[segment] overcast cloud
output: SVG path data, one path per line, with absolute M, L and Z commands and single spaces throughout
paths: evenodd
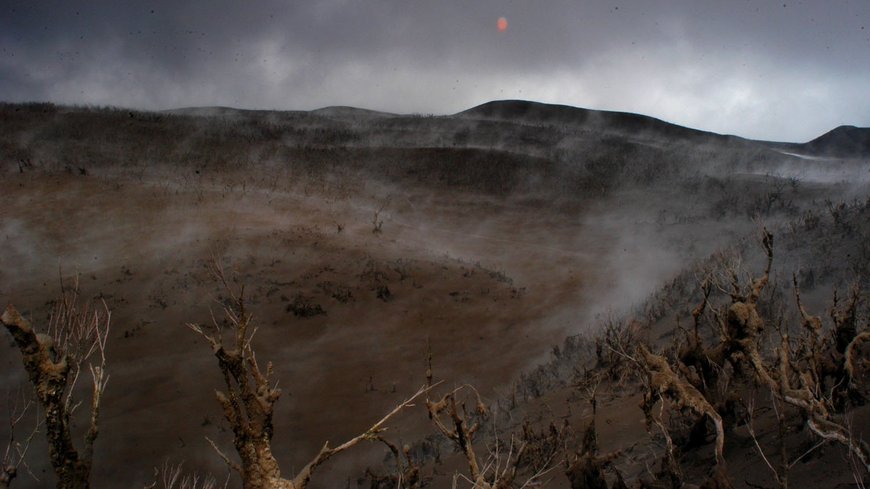
M 646 114 L 687 126 L 753 138 L 807 141 L 840 124 L 870 125 L 870 1 L 833 1 L 693 0 L 665 1 L 474 0 L 162 1 L 151 2 L 2 0 L 0 11 L 0 100 L 112 105 L 149 109 L 210 105 L 273 109 L 312 109 L 329 105 L 348 105 L 402 113 L 453 113 L 493 99 L 516 98 Z M 502 15 L 510 22 L 504 33 L 495 24 Z

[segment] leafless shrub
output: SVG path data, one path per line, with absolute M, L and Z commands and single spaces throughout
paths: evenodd
M 478 392 L 474 387 L 466 384 L 448 391 L 440 399 L 432 401 L 427 394 L 426 405 L 429 417 L 439 433 L 452 442 L 465 459 L 468 469 L 467 473 L 457 473 L 454 478 L 454 487 L 460 479 L 468 483 L 472 489 L 508 489 L 516 486 L 528 487 L 539 482 L 559 466 L 563 440 L 567 427 L 557 428 L 553 425 L 539 433 L 525 423 L 520 433 L 511 433 L 503 441 L 496 426 L 491 429 L 492 441 L 485 443 L 486 457 L 480 455 L 480 447 L 475 447 L 476 436 L 491 413 Z M 427 385 L 432 387 L 431 351 L 427 355 Z M 468 405 L 474 404 L 470 411 Z
M 218 485 L 215 479 L 211 476 L 205 476 L 195 473 L 184 473 L 182 464 L 172 465 L 167 461 L 160 467 L 154 467 L 154 481 L 144 489 L 227 489 L 229 480 L 227 479 L 222 485 Z
M 306 296 L 299 292 L 287 306 L 285 311 L 292 312 L 297 318 L 308 318 L 320 315 L 324 315 L 327 313 L 320 304 L 314 302 L 313 298 Z
M 589 399 L 593 407 L 593 413 L 588 426 L 584 433 L 580 448 L 565 460 L 565 474 L 569 480 L 572 489 L 609 489 L 605 475 L 608 470 L 614 472 L 617 480 L 612 489 L 616 489 L 620 483 L 624 487 L 621 473 L 615 468 L 614 463 L 624 452 L 620 450 L 605 454 L 599 453 L 598 438 L 596 424 L 596 414 L 593 392 L 593 397 Z
M 611 319 L 604 326 L 603 334 L 595 339 L 595 349 L 597 361 L 596 368 L 605 371 L 612 382 L 619 386 L 623 386 L 636 371 L 637 362 L 632 358 L 632 353 L 641 343 L 641 337 L 644 326 L 638 321 L 623 322 Z
M 721 415 L 717 412 L 705 397 L 692 385 L 674 372 L 665 358 L 649 351 L 644 345 L 640 345 L 638 349 L 639 361 L 646 374 L 647 382 L 647 387 L 642 404 L 642 408 L 647 419 L 648 426 L 655 422 L 663 432 L 667 431 L 658 419 L 653 416 L 653 406 L 660 400 L 663 404 L 666 397 L 677 411 L 687 410 L 700 417 L 707 417 L 713 424 L 716 432 L 715 451 L 717 472 L 724 473 L 725 467 L 724 447 L 725 433 Z M 671 446 L 670 437 L 666 436 Z
M 389 197 L 382 202 L 380 206 L 377 210 L 373 211 L 372 224 L 372 234 L 378 234 L 382 233 L 382 227 L 384 223 L 381 214 L 384 210 L 389 201 Z
M 23 465 L 33 478 L 38 481 L 37 477 L 31 472 L 26 462 L 26 456 L 32 441 L 38 433 L 44 421 L 39 417 L 38 408 L 34 416 L 35 420 L 34 427 L 23 440 L 17 440 L 15 434 L 16 428 L 27 416 L 34 402 L 26 396 L 21 395 L 12 400 L 11 395 L 8 402 L 9 422 L 9 439 L 0 464 L 0 489 L 8 489 Z
M 773 258 L 773 236 L 765 230 L 761 241 L 768 260 L 760 277 L 743 279 L 738 262 L 732 260 L 717 276 L 702 281 L 700 303 L 692 310 L 693 324 L 691 330 L 681 329 L 684 338 L 676 344 L 674 357 L 653 353 L 644 343 L 638 345 L 633 356 L 623 349 L 610 348 L 622 357 L 639 366 L 646 391 L 642 405 L 649 426 L 657 425 L 667 441 L 664 465 L 672 466 L 665 473 L 682 480 L 674 451 L 675 440 L 660 418 L 653 416 L 653 405 L 668 401 L 679 411 L 692 413 L 698 420 L 699 435 L 694 439 L 704 441 L 706 420 L 712 423 L 715 433 L 716 466 L 711 477 L 704 483 L 720 487 L 730 487 L 725 468 L 724 440 L 727 432 L 735 421 L 743 419 L 761 457 L 772 472 L 774 480 L 781 487 L 788 486 L 788 470 L 796 461 L 806 457 L 806 452 L 792 460 L 785 448 L 787 410 L 792 410 L 805 420 L 809 430 L 822 440 L 836 442 L 844 446 L 851 457 L 866 471 L 870 454 L 867 445 L 853 436 L 844 413 L 849 403 L 862 403 L 854 378 L 854 353 L 870 336 L 867 331 L 859 332 L 855 314 L 860 296 L 855 288 L 844 305 L 836 297 L 831 313 L 832 327 L 826 328 L 820 318 L 809 314 L 801 303 L 797 280 L 794 276 L 795 299 L 802 321 L 802 330 L 796 341 L 792 340 L 783 324 L 785 317 L 770 305 L 762 307 L 762 303 L 782 302 L 770 284 Z M 740 415 L 734 397 L 759 387 L 769 392 L 779 428 L 779 461 L 772 462 L 759 442 L 753 427 L 754 402 L 744 408 L 746 414 Z M 701 323 L 711 315 L 717 336 L 708 344 L 701 332 Z M 712 298 L 713 284 L 731 299 L 721 306 L 715 305 Z M 766 339 L 772 331 L 778 335 L 778 342 L 769 345 Z
M 351 288 L 342 284 L 338 284 L 328 281 L 317 283 L 319 289 L 325 294 L 339 302 L 345 304 L 354 301 L 353 293 Z
M 749 400 L 747 407 L 747 415 L 746 428 L 753 442 L 757 452 L 771 472 L 774 482 L 782 489 L 787 489 L 789 485 L 789 471 L 799 462 L 826 443 L 824 440 L 814 444 L 797 457 L 791 458 L 786 445 L 786 437 L 788 429 L 788 420 L 787 405 L 779 400 L 774 396 L 770 396 L 771 406 L 776 417 L 777 425 L 777 450 L 778 460 L 769 457 L 759 440 L 754 428 L 755 398 Z

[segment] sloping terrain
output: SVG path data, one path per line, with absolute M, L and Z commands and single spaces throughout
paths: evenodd
M 226 470 L 203 436 L 232 453 L 231 437 L 212 392 L 223 382 L 209 346 L 185 326 L 219 316 L 225 294 L 205 266 L 214 257 L 243 285 L 258 329 L 255 341 L 258 359 L 273 361 L 283 394 L 276 406 L 274 450 L 287 473 L 302 466 L 329 440 L 334 444 L 361 432 L 426 381 L 426 353 L 431 346 L 435 374 L 449 385 L 473 384 L 487 402 L 496 404 L 521 391 L 512 424 L 529 417 L 547 424 L 546 408 L 571 421 L 578 433 L 590 418 L 572 377 L 596 358 L 562 354 L 550 363 L 551 351 L 567 337 L 593 338 L 609 321 L 633 318 L 647 323 L 651 342 L 660 347 L 676 334 L 672 319 L 695 305 L 698 266 L 720 250 L 736 249 L 751 266 L 761 226 L 792 237 L 777 242 L 779 284 L 798 272 L 808 305 L 822 313 L 834 286 L 844 291 L 854 280 L 868 287 L 868 162 L 862 146 L 829 138 L 825 145 L 792 146 L 723 136 L 672 125 L 649 117 L 513 101 L 492 102 L 452 116 L 421 117 L 333 107 L 310 112 L 243 111 L 229 108 L 182 109 L 161 113 L 34 104 L 0 105 L 0 169 L 4 179 L 0 217 L 0 299 L 15 305 L 37 325 L 44 324 L 61 284 L 77 276 L 84 296 L 104 299 L 113 312 L 108 364 L 112 377 L 105 396 L 93 478 L 95 487 L 135 487 L 150 482 L 153 467 L 168 459 L 218 476 Z M 639 391 L 626 384 L 607 386 L 607 425 L 598 429 L 604 449 L 649 442 L 637 404 Z M 383 466 L 384 449 L 370 446 L 329 460 L 311 482 L 315 487 L 354 487 L 366 468 Z M 389 435 L 412 446 L 434 432 L 424 411 L 417 409 L 400 419 Z M 14 487 L 44 487 L 52 478 L 44 442 L 36 440 L 27 461 L 40 482 L 22 473 Z M 27 381 L 12 343 L 2 342 L 2 383 L 11 390 Z M 426 469 L 435 487 L 448 487 L 459 462 L 445 452 L 442 467 L 428 459 Z M 632 455 L 623 472 L 634 479 L 661 454 L 657 439 L 646 456 Z M 758 465 L 752 446 L 729 447 L 728 458 L 751 458 Z M 548 487 L 568 487 L 562 468 L 556 468 Z M 701 473 L 705 459 L 686 466 Z
M 801 148 L 812 154 L 835 156 L 854 155 L 865 157 L 870 156 L 870 130 L 853 126 L 840 126 L 821 136 L 801 145 Z

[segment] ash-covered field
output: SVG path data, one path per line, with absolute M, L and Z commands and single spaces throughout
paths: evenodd
M 310 112 L 269 112 L 208 108 L 153 113 L 33 104 L 0 104 L 0 170 L 3 180 L 0 219 L 0 300 L 15 307 L 38 328 L 47 324 L 62 283 L 112 310 L 106 367 L 110 377 L 101 406 L 92 477 L 93 487 L 145 487 L 165 460 L 223 480 L 228 470 L 205 437 L 234 459 L 233 434 L 213 393 L 225 385 L 210 345 L 185 325 L 221 319 L 229 294 L 207 265 L 220 263 L 234 291 L 241 287 L 256 331 L 252 344 L 261 363 L 272 361 L 281 396 L 275 405 L 272 449 L 283 473 L 292 478 L 329 440 L 333 446 L 359 434 L 426 383 L 428 354 L 441 392 L 469 383 L 492 410 L 476 442 L 480 458 L 513 463 L 491 440 L 508 440 L 524 423 L 563 430 L 545 473 L 532 482 L 571 488 L 571 465 L 581 456 L 582 435 L 594 418 L 602 451 L 625 450 L 602 475 L 611 484 L 619 472 L 631 485 L 654 480 L 667 445 L 658 426 L 647 427 L 639 404 L 644 387 L 642 370 L 613 371 L 592 345 L 606 330 L 661 351 L 677 345 L 691 325 L 704 279 L 716 284 L 703 320 L 716 325 L 715 307 L 727 308 L 732 269 L 744 287 L 765 268 L 762 228 L 774 234 L 774 265 L 759 306 L 767 327 L 762 345 L 772 345 L 775 325 L 802 333 L 793 284 L 798 283 L 805 308 L 827 320 L 836 288 L 842 308 L 853 295 L 855 335 L 867 331 L 870 248 L 870 129 L 839 128 L 807 144 L 759 142 L 687 129 L 643 116 L 501 100 L 450 116 L 421 117 L 333 107 Z M 726 439 L 725 454 L 733 487 L 775 487 L 763 456 L 787 446 L 791 461 L 820 440 L 800 419 L 779 432 L 766 387 L 749 372 L 740 391 L 745 406 L 754 381 L 753 410 L 739 409 Z M 391 420 L 385 436 L 398 446 L 408 444 L 428 486 L 449 488 L 456 473 L 467 474 L 463 453 L 437 432 L 421 401 Z M 396 470 L 384 444 L 366 443 L 331 458 L 313 476 L 311 487 L 376 487 L 373 475 Z M 789 471 L 809 488 L 853 482 L 855 452 L 834 441 L 815 448 Z M 866 349 L 855 348 L 854 396 L 834 414 L 848 421 L 856 440 L 866 436 Z M 49 487 L 55 483 L 44 436 L 35 435 L 12 487 Z M 715 464 L 712 433 L 677 451 L 685 482 L 701 483 Z M 4 332 L 0 381 L 10 400 L 29 393 L 28 378 L 12 336 Z M 75 393 L 85 400 L 72 417 L 76 444 L 88 429 L 90 377 L 84 368 Z M 19 443 L 31 430 L 34 407 L 14 429 Z M 536 474 L 528 465 L 518 464 L 517 488 Z M 716 344 L 715 327 L 704 325 L 704 340 Z M 757 437 L 748 436 L 747 412 L 754 415 Z M 654 412 L 679 411 L 663 399 Z M 9 439 L 8 423 L 1 424 L 0 441 Z M 597 413 L 593 417 L 589 400 L 597 395 Z

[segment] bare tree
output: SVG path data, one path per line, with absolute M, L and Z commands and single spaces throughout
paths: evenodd
M 668 441 L 668 453 L 673 454 L 672 443 L 666 428 L 661 424 L 660 420 L 652 417 L 652 408 L 659 400 L 663 404 L 665 398 L 669 399 L 676 410 L 689 410 L 697 416 L 705 417 L 713 423 L 716 433 L 715 449 L 716 465 L 714 478 L 722 480 L 726 487 L 731 486 L 726 482 L 724 448 L 725 434 L 722 417 L 703 395 L 690 383 L 675 373 L 665 358 L 649 351 L 647 347 L 641 344 L 638 348 L 639 358 L 647 377 L 647 390 L 644 395 L 642 407 L 649 423 L 653 422 L 659 426 Z
M 754 371 L 759 382 L 768 387 L 777 399 L 798 409 L 806 418 L 808 429 L 823 439 L 840 443 L 870 472 L 870 449 L 865 442 L 854 439 L 834 399 L 833 389 L 825 391 L 819 363 L 819 351 L 823 350 L 821 319 L 810 317 L 804 310 L 797 293 L 796 298 L 808 335 L 801 338 L 798 345 L 793 345 L 787 333 L 781 333 L 780 347 L 775 350 L 776 360 L 766 361 L 760 349 L 761 334 L 765 327 L 765 321 L 758 311 L 757 301 L 768 281 L 773 257 L 773 236 L 765 230 L 763 242 L 768 258 L 764 274 L 752 282 L 747 295 L 733 294 L 731 304 L 722 318 L 723 326 L 726 335 L 719 349 L 727 354 L 727 359 L 738 366 L 747 364 Z M 844 347 L 844 351 L 832 370 L 849 371 L 850 353 L 854 347 L 870 337 L 865 334 L 855 334 Z M 802 358 L 807 358 L 814 373 L 808 373 L 798 365 Z M 796 351 L 808 351 L 807 355 L 796 355 Z M 843 316 L 853 316 L 847 312 Z
M 56 475 L 58 489 L 88 489 L 93 455 L 93 447 L 99 433 L 100 403 L 109 378 L 106 372 L 106 346 L 109 333 L 111 314 L 104 301 L 101 307 L 96 307 L 89 301 L 80 302 L 77 283 L 71 288 L 62 288 L 61 296 L 56 300 L 45 333 L 37 333 L 28 321 L 11 305 L 7 306 L 0 320 L 12 335 L 22 355 L 22 360 L 45 416 L 45 429 L 48 440 L 50 461 Z M 90 371 L 92 382 L 89 423 L 81 449 L 76 447 L 71 427 L 71 417 L 82 401 L 76 399 L 75 387 L 81 372 L 85 367 Z
M 256 330 L 246 306 L 243 286 L 236 292 L 229 283 L 218 261 L 213 258 L 209 263 L 212 274 L 219 280 L 230 297 L 224 307 L 225 325 L 213 318 L 211 326 L 189 323 L 188 327 L 206 340 L 212 348 L 224 380 L 226 392 L 216 391 L 216 397 L 234 434 L 234 446 L 241 462 L 232 461 L 213 441 L 208 440 L 229 467 L 240 475 L 245 489 L 305 489 L 317 468 L 331 457 L 352 447 L 363 441 L 378 441 L 387 421 L 404 408 L 412 406 L 414 400 L 430 388 L 423 387 L 363 433 L 336 447 L 325 443 L 319 452 L 291 480 L 283 477 L 271 447 L 274 407 L 281 393 L 273 379 L 273 368 L 270 361 L 263 369 L 256 357 L 252 343 Z M 224 338 L 224 329 L 231 335 L 229 341 Z
M 516 483 L 523 487 L 529 487 L 557 468 L 562 460 L 558 458 L 566 428 L 558 429 L 553 425 L 542 433 L 536 433 L 527 423 L 520 434 L 511 433 L 507 441 L 501 440 L 497 429 L 493 429 L 493 442 L 486 446 L 485 458 L 481 458 L 475 446 L 475 437 L 490 414 L 478 391 L 471 385 L 465 384 L 447 392 L 439 399 L 434 401 L 427 396 L 426 405 L 429 417 L 439 432 L 454 444 L 464 457 L 468 467 L 468 475 L 458 473 L 454 480 L 462 479 L 471 484 L 471 489 L 509 489 Z M 432 358 L 431 347 L 427 355 L 427 386 L 432 389 Z M 473 403 L 473 412 L 467 408 L 469 401 Z
M 617 482 L 613 487 L 615 489 L 622 480 L 622 476 L 613 465 L 614 461 L 623 455 L 623 451 L 619 450 L 604 454 L 599 453 L 598 438 L 596 423 L 596 410 L 593 406 L 591 419 L 584 433 L 580 448 L 565 461 L 565 474 L 569 480 L 572 489 L 609 489 L 605 475 L 605 470 L 611 470 L 616 474 Z M 590 396 L 590 404 L 594 405 L 591 401 L 595 398 Z
M 727 487 L 729 483 L 725 475 L 724 439 L 729 425 L 724 420 L 726 414 L 734 419 L 734 407 L 729 407 L 729 399 L 722 391 L 763 387 L 770 395 L 780 430 L 779 462 L 774 466 L 759 443 L 752 426 L 753 404 L 748 407 L 747 428 L 761 457 L 773 473 L 774 480 L 782 489 L 788 486 L 788 471 L 795 461 L 788 458 L 783 438 L 786 433 L 786 409 L 794 410 L 801 415 L 810 431 L 822 440 L 839 442 L 864 470 L 869 470 L 870 453 L 867 444 L 853 436 L 844 411 L 848 399 L 858 399 L 854 358 L 858 350 L 870 337 L 867 331 L 859 332 L 856 322 L 857 292 L 853 291 L 845 307 L 840 307 L 836 299 L 831 315 L 833 327 L 827 332 L 820 318 L 808 314 L 801 302 L 795 278 L 795 297 L 803 322 L 803 333 L 793 342 L 780 318 L 765 317 L 758 302 L 769 283 L 773 259 L 773 236 L 764 229 L 762 240 L 767 260 L 763 273 L 743 287 L 735 265 L 724 270 L 730 281 L 730 291 L 719 284 L 718 288 L 730 296 L 730 301 L 719 307 L 709 306 L 711 290 L 710 282 L 706 280 L 702 286 L 703 300 L 692 312 L 694 327 L 692 332 L 685 331 L 685 343 L 675 345 L 673 357 L 654 353 L 642 343 L 635 350 L 647 390 L 642 406 L 649 420 L 657 423 L 668 441 L 670 437 L 662 424 L 650 415 L 656 401 L 669 399 L 675 407 L 711 421 L 715 429 L 716 470 L 708 483 Z M 707 307 L 712 307 L 712 316 L 719 338 L 707 347 L 699 334 L 699 324 Z M 766 347 L 765 338 L 772 328 L 779 334 L 778 347 Z

